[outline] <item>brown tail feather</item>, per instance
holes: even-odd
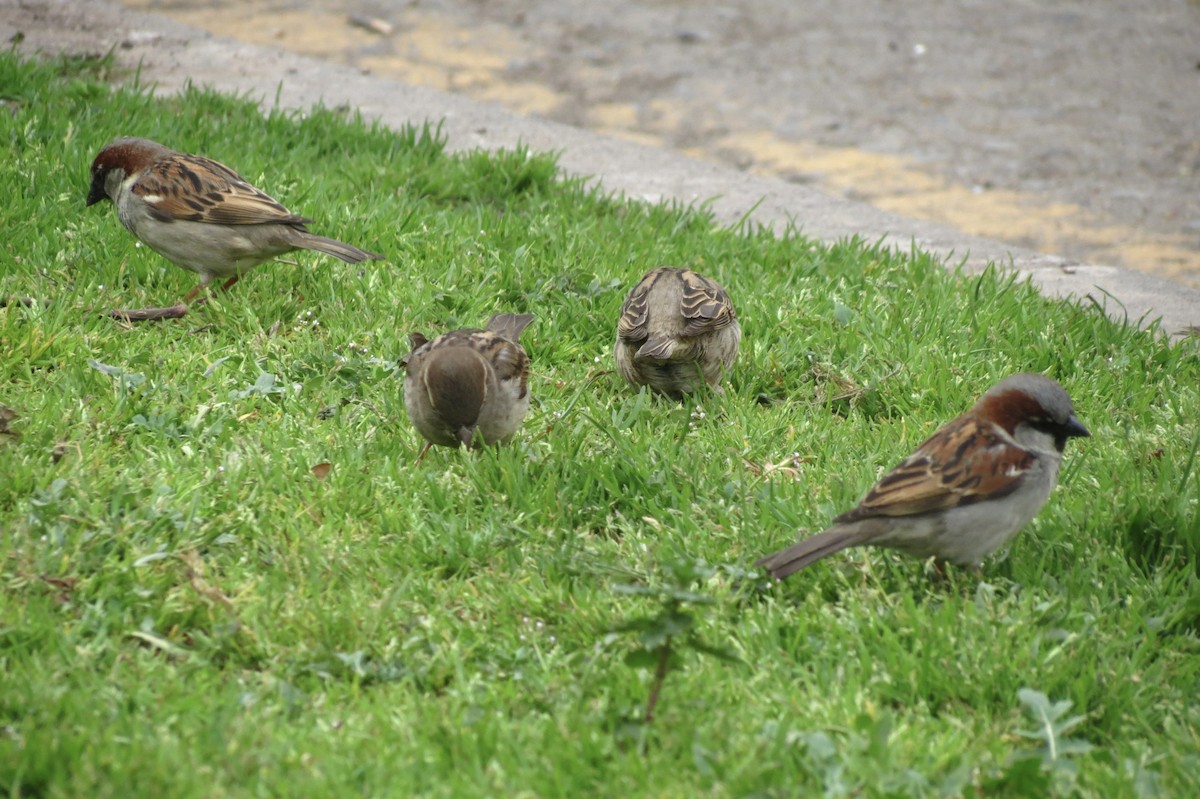
[[[356,264],[365,260],[382,260],[384,256],[370,252],[337,240],[309,233],[304,234],[301,246],[307,249],[314,250],[336,257],[350,264]]]
[[[505,313],[492,315],[487,324],[487,329],[515,343],[519,343],[521,332],[533,321],[534,317],[528,314],[518,314]]]
[[[862,543],[862,533],[852,528],[839,525],[765,557],[756,562],[757,567],[765,568],[772,577],[781,580],[816,561],[849,547]]]

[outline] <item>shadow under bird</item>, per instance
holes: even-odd
[[[738,353],[741,332],[732,303],[723,288],[714,281],[689,269],[660,267],[648,272],[629,293],[620,311],[614,353],[617,369],[621,376],[635,387],[644,385],[676,400],[706,384],[723,394],[720,382],[731,367]]]
[[[404,386],[405,405],[411,421],[427,442],[416,462],[421,461],[433,444],[470,447],[508,442],[519,428],[529,409],[530,399],[528,384],[530,361],[519,341],[520,335],[534,319],[530,314],[505,314],[492,315],[485,329],[461,329],[444,334],[431,341],[418,332],[409,335],[412,351],[403,361],[406,371]]]
[[[222,288],[229,289],[249,268],[297,249],[315,250],[354,264],[384,256],[307,231],[310,219],[297,215],[223,165],[205,157],[175,151],[149,139],[127,137],[111,141],[93,160],[87,206],[108,199],[115,204],[120,222],[141,242],[175,264],[200,276],[200,283],[173,307],[112,311],[114,317],[133,321],[178,318],[188,313],[187,303],[216,278],[226,279]]]
[[[934,558],[939,566],[949,563],[978,570],[983,558],[1013,538],[1042,509],[1057,482],[1063,451],[1069,438],[1091,435],[1075,416],[1069,395],[1056,381],[1034,372],[1008,376],[989,389],[970,410],[940,428],[910,456],[882,477],[857,506],[835,518],[833,527],[756,562],[779,580],[821,559],[851,546],[871,545],[894,549],[918,558]]]

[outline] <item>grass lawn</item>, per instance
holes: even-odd
[[[957,277],[927,255],[715,226],[703,212],[613,200],[558,174],[553,157],[524,151],[449,155],[429,127],[393,133],[329,110],[261,115],[248,101],[196,90],[166,100],[111,85],[104,61],[26,62],[0,55],[0,298],[0,503],[0,793],[7,797],[1022,796],[1200,796],[1200,347],[1111,321],[1093,307],[1051,301],[999,273]],[[1060,486],[1041,515],[976,578],[960,572],[938,583],[921,563],[879,550],[849,550],[776,585],[749,568],[756,558],[824,525],[925,437],[1004,374],[1043,370],[1066,386],[1093,437],[1069,445]],[[128,236],[108,203],[85,209],[90,161],[115,135],[141,135],[222,160],[295,211],[316,219],[313,230],[389,256],[354,267],[309,252],[262,267],[182,320],[130,327],[102,316],[103,310],[173,304],[196,280]],[[533,410],[511,447],[475,453],[439,448],[414,466],[422,442],[405,416],[399,367],[409,330],[437,334],[505,311],[530,313]],[[630,391],[612,371],[611,347],[623,294],[652,265],[684,264],[718,279],[732,295],[745,335],[727,391],[678,404]],[[652,723],[643,720],[658,664],[667,666]]]

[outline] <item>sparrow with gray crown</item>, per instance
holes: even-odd
[[[978,570],[983,558],[1011,540],[1043,507],[1057,482],[1063,451],[1069,438],[1091,435],[1075,416],[1069,395],[1057,382],[1038,373],[1019,373],[1005,378],[988,390],[970,410],[940,428],[910,456],[882,477],[856,507],[836,517],[830,528],[756,562],[778,580],[847,547],[869,545],[891,548],[921,559],[933,557],[939,567],[946,562]]]
[[[201,282],[177,305],[164,308],[113,311],[113,317],[135,321],[183,317],[187,312],[187,303],[216,278],[225,278],[223,288],[229,288],[250,268],[298,248],[319,251],[352,264],[383,257],[339,241],[310,233],[306,226],[313,220],[297,215],[223,165],[205,157],[178,152],[148,139],[128,137],[112,141],[99,152],[92,164],[87,206],[108,199],[115,204],[120,222],[141,242],[178,266],[198,274]]]
[[[720,382],[737,357],[741,332],[733,306],[723,288],[714,281],[689,269],[660,267],[648,272],[629,293],[620,311],[614,353],[617,369],[623,378],[635,387],[644,385],[677,400],[705,384],[722,394]]]
[[[493,315],[484,330],[466,328],[446,333],[430,341],[420,333],[410,333],[411,352],[403,361],[406,371],[404,386],[405,405],[411,421],[427,442],[417,459],[419,464],[433,444],[470,447],[508,442],[519,428],[531,405],[528,384],[530,361],[519,341],[521,333],[534,320],[530,314],[506,314]]]

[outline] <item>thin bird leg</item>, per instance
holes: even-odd
[[[197,285],[186,294],[182,301],[183,304],[191,303],[205,288],[206,284],[202,283]],[[206,301],[207,297],[201,297],[196,304],[202,303]]]
[[[198,305],[207,301],[207,296],[197,297],[205,288],[205,284],[201,283],[188,292],[179,304],[163,308],[151,308],[132,310],[115,310],[109,314],[112,318],[124,321],[135,322],[182,318],[188,312],[189,304]],[[240,280],[238,275],[234,275],[222,284],[221,289],[227,290]]]
[[[413,465],[419,465],[422,461],[425,456],[432,446],[432,442],[427,442]]]
[[[182,301],[184,304],[191,303],[194,299],[196,304],[201,304],[207,301],[207,295],[196,299],[197,295],[205,289],[208,284],[202,283],[196,286],[186,294]],[[228,290],[239,281],[240,275],[234,275],[225,281],[221,286],[222,291]]]

